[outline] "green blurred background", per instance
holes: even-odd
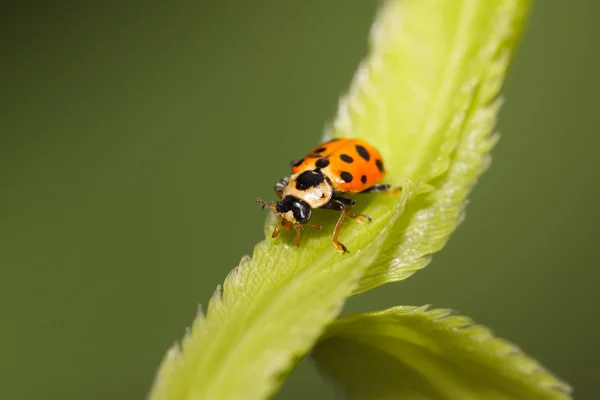
[[[206,303],[215,287],[262,236],[263,213],[253,199],[272,196],[272,184],[288,171],[289,160],[310,149],[320,138],[367,47],[367,34],[377,4],[356,0],[292,2],[81,2],[63,6],[41,2],[23,2],[2,6],[0,30],[0,235],[1,399],[143,399],[163,354],[192,321],[199,303]],[[503,136],[494,153],[494,164],[474,190],[466,221],[430,266],[412,278],[351,299],[345,312],[372,310],[399,304],[450,306],[516,343],[574,386],[577,399],[598,399],[595,388],[600,373],[599,348],[600,259],[597,249],[599,168],[595,160],[600,145],[598,101],[600,58],[597,47],[599,3],[539,0],[505,88],[506,101],[498,127]],[[333,398],[334,391],[305,360],[285,384],[277,399]]]

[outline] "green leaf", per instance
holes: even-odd
[[[410,179],[423,194],[410,200],[401,218],[386,225],[388,237],[374,264],[370,266],[354,293],[360,293],[385,283],[404,279],[430,262],[430,254],[440,250],[463,218],[465,200],[475,182],[490,163],[489,152],[497,139],[492,134],[500,104],[497,97],[529,11],[530,2],[518,0],[488,1],[458,1],[408,0],[387,3],[372,35],[373,51],[365,66],[360,69],[348,101],[343,103],[334,127],[335,135],[366,137],[381,149],[390,171],[388,180],[398,185]],[[379,201],[366,208],[367,213],[379,219],[392,204]],[[356,236],[357,244],[366,242],[362,236]],[[384,62],[388,68],[377,67]],[[394,18],[403,19],[400,24]]]
[[[350,250],[349,254],[338,254],[331,242],[331,234],[337,216],[329,211],[315,211],[313,221],[326,227],[323,231],[305,230],[300,248],[295,247],[290,232],[283,232],[274,240],[270,238],[275,219],[268,216],[265,226],[266,239],[257,245],[251,258],[245,257],[229,275],[210,301],[206,316],[199,315],[182,343],[169,351],[160,368],[149,397],[153,400],[206,399],[264,399],[273,393],[296,360],[308,351],[326,327],[339,313],[347,296],[387,282],[404,278],[428,263],[428,256],[442,247],[461,219],[464,199],[488,162],[487,154],[495,141],[490,136],[498,106],[494,101],[524,21],[529,2],[524,0],[501,1],[473,0],[397,0],[385,2],[373,26],[370,54],[361,65],[347,97],[341,100],[338,115],[325,137],[334,136],[361,137],[374,144],[384,155],[388,171],[386,181],[404,188],[401,195],[377,194],[359,196],[357,211],[370,215],[374,220],[364,226],[350,220],[344,224],[340,239]]]
[[[341,318],[331,325],[312,353],[321,368],[337,381],[351,398],[363,400],[376,399],[395,400],[431,399],[440,400],[558,400],[570,399],[570,387],[552,375],[534,360],[522,353],[515,345],[493,336],[487,328],[475,324],[467,317],[452,315],[450,310],[406,306],[393,308],[377,312],[351,315]]]

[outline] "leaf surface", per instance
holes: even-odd
[[[514,345],[502,339],[495,338],[487,328],[474,324],[472,320],[466,317],[454,315],[449,310],[437,309],[430,310],[426,307],[395,307],[384,311],[352,315],[341,318],[329,327],[326,334],[314,349],[313,356],[323,370],[337,381],[350,398],[365,400],[393,399],[412,400],[561,400],[570,399],[570,387],[545,370],[539,363],[525,355]]]

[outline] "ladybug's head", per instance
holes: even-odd
[[[287,195],[282,197],[278,202],[266,202],[257,198],[256,202],[264,207],[268,207],[273,214],[281,219],[275,226],[272,236],[274,239],[279,233],[281,227],[287,229],[296,231],[295,243],[298,247],[300,244],[300,236],[304,226],[310,226],[322,230],[322,226],[315,224],[307,224],[310,219],[312,208],[307,202],[291,195]]]
[[[286,220],[293,224],[306,224],[309,220],[311,216],[311,206],[305,201],[290,195],[284,197],[275,204],[275,209],[282,219]]]

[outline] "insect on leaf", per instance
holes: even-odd
[[[488,153],[495,140],[491,135],[498,104],[495,100],[524,23],[529,4],[527,0],[393,0],[384,3],[373,25],[368,56],[359,68],[348,95],[342,99],[337,117],[325,137],[359,137],[371,143],[381,151],[387,166],[386,182],[404,187],[401,195],[373,194],[357,197],[357,211],[371,215],[373,222],[363,225],[347,220],[339,238],[351,252],[339,254],[330,241],[335,219],[331,212],[315,213],[315,222],[324,225],[323,231],[305,230],[300,249],[293,244],[293,236],[284,232],[274,240],[270,237],[276,220],[269,216],[265,225],[265,239],[256,246],[251,257],[245,257],[213,295],[205,315],[199,315],[184,340],[167,354],[159,370],[149,398],[153,400],[245,399],[258,400],[270,397],[299,357],[305,354],[339,313],[347,297],[390,281],[402,279],[427,264],[429,255],[442,247],[461,219],[464,199],[488,162]]]

